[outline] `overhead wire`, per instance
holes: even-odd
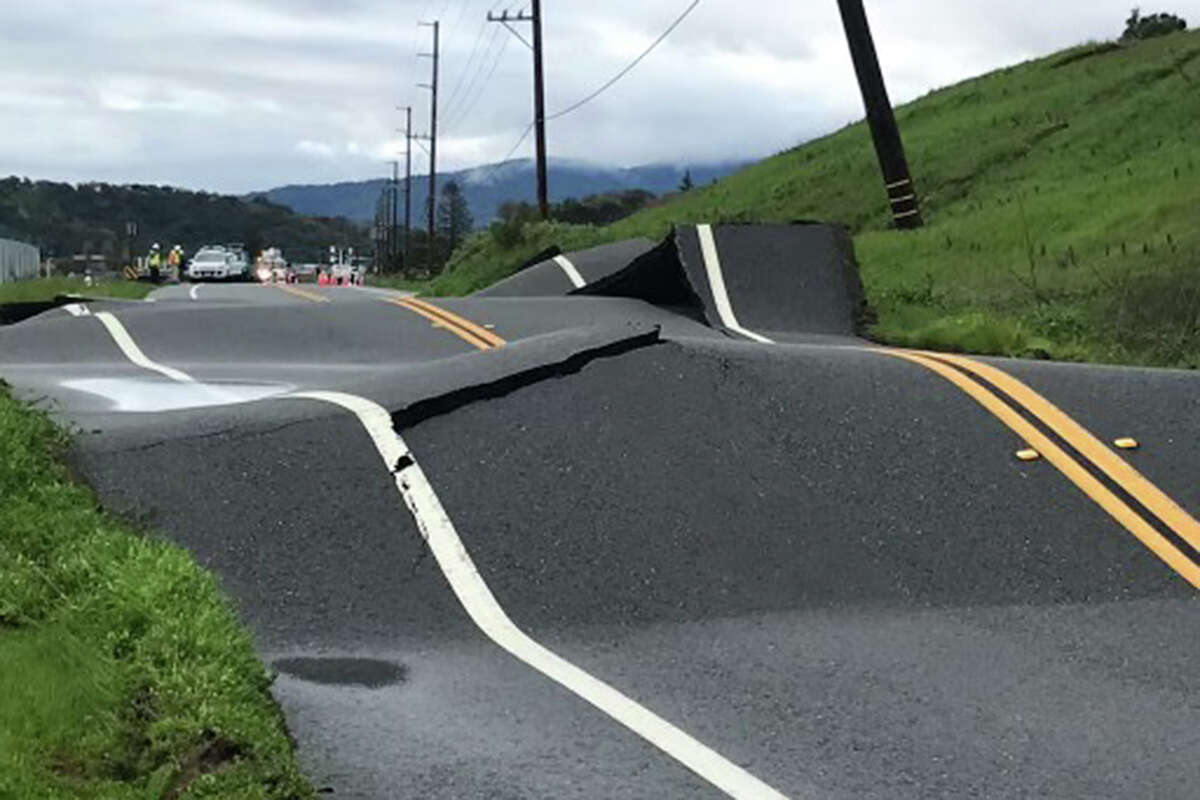
[[[468,100],[460,109],[450,127],[456,127],[466,119],[487,90],[489,84],[497,69],[511,39],[505,38],[495,56],[489,69],[473,99]]]
[[[668,37],[689,15],[700,4],[701,0],[693,0],[678,18],[634,60],[608,81],[590,94],[564,109],[546,117],[547,121],[560,118],[575,111],[593,100],[614,85],[629,73]]]
[[[481,24],[467,59],[463,67],[459,72],[458,79],[448,96],[447,101],[447,107],[451,106],[457,98],[458,94],[464,83],[467,75],[470,71],[479,53],[479,46],[483,39],[488,24],[485,19]]]
[[[485,182],[503,166],[507,163],[526,140],[535,127],[535,122],[531,121],[514,145],[510,149],[503,159],[489,166],[487,170],[480,178],[480,182]]]
[[[493,27],[491,36],[484,47],[479,58],[475,64],[474,71],[468,79],[464,73],[465,82],[461,85],[461,92],[457,90],[453,93],[454,97],[443,106],[447,119],[458,111],[455,102],[462,103],[471,95],[478,83],[480,77],[487,68],[489,60],[497,51],[497,43],[503,31]]]
[[[701,0],[692,0],[679,16],[646,48],[632,61],[595,90],[578,101],[557,112],[546,116],[546,121],[558,119],[570,114],[594,100],[624,78],[667,39],[700,4]],[[481,97],[496,69],[509,40],[505,39],[500,48],[496,53],[487,75],[473,99],[460,106],[458,116],[451,125],[456,125],[466,118]],[[492,165],[481,178],[486,181],[502,166],[507,163],[531,134],[536,124],[536,120],[529,123],[504,158]],[[472,84],[476,83],[491,50],[495,35],[489,43],[472,79],[467,85],[465,98],[471,97]]]

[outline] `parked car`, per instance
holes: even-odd
[[[222,247],[210,247],[202,248],[196,252],[187,265],[186,274],[190,280],[226,280],[244,276],[245,272],[234,260],[233,254]]]

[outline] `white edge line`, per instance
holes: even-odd
[[[491,640],[525,664],[553,680],[633,731],[727,794],[740,800],[782,800],[784,795],[627,696],[533,640],[510,620],[478,571],[435,492],[404,440],[395,432],[390,414],[382,407],[365,398],[337,392],[302,392],[285,396],[333,403],[355,414],[369,434],[442,571],[469,616]]]
[[[553,259],[564,272],[575,288],[581,288],[585,286],[586,282],[573,263],[564,255],[558,255]]]
[[[718,314],[725,327],[757,342],[771,344],[775,343],[771,339],[741,326],[736,317],[729,298],[711,225],[701,224],[696,226],[702,255],[710,288]]]
[[[62,306],[63,310],[75,317],[91,316],[90,309],[85,305],[81,303],[73,303]]]
[[[786,796],[624,694],[541,645],[516,626],[502,609],[477,569],[429,481],[401,436],[394,429],[391,416],[382,406],[364,398],[344,393],[315,391],[289,394],[282,397],[314,400],[337,405],[355,414],[372,440],[447,581],[472,620],[498,646],[633,731],[736,800],[787,800]],[[142,352],[119,320],[109,312],[97,312],[94,316],[101,321],[127,358],[138,366],[158,372],[185,384],[196,380],[186,373],[153,362]]]
[[[181,383],[196,383],[195,379],[188,374],[170,367],[159,364],[149,359],[134,341],[120,321],[112,314],[108,312],[98,312],[92,315],[103,324],[115,342],[129,360],[139,367],[158,372],[171,379]]]

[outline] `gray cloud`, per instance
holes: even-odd
[[[413,54],[427,48],[428,31],[415,25],[417,18],[439,16],[443,22],[443,71],[444,103],[443,167],[453,169],[504,157],[532,117],[529,51],[502,29],[482,22],[492,0],[43,0],[0,7],[0,172],[59,179],[160,182],[227,191],[242,191],[284,183],[374,177],[403,144],[394,130],[403,123],[394,106],[412,103],[418,128],[426,129],[428,94],[412,85],[427,80],[428,61]],[[834,0],[705,1],[668,41],[622,83],[578,112],[549,125],[553,155],[608,163],[687,162],[763,156],[861,117],[861,108]],[[898,103],[970,75],[1093,38],[1117,35],[1130,0],[955,2],[951,0],[867,0],[891,92]],[[630,60],[684,8],[686,0],[611,0],[601,4],[545,0],[549,105],[554,112],[591,91]],[[1200,0],[1178,0],[1170,10],[1200,19]],[[476,54],[466,70],[475,43],[492,47]]]

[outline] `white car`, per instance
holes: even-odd
[[[208,247],[198,251],[190,261],[187,268],[187,277],[192,280],[201,280],[205,279],[216,280],[243,279],[249,275],[249,265],[235,253],[222,248]]]

